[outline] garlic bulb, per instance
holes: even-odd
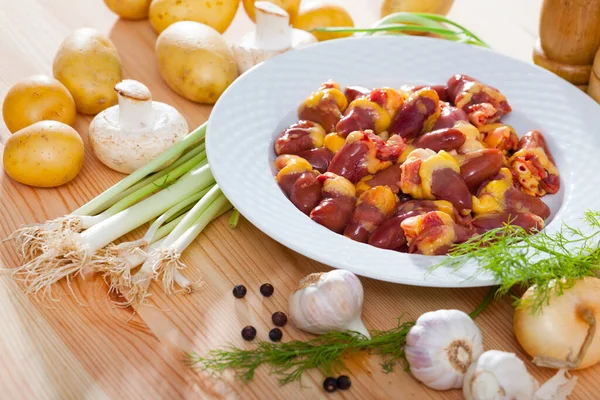
[[[515,354],[496,350],[489,350],[482,354],[476,362],[471,365],[464,378],[463,393],[466,400],[565,400],[573,391],[577,381],[577,377],[567,377],[565,368],[560,370],[540,387],[537,381],[529,373],[524,363]]]
[[[482,335],[478,327],[468,315],[458,310],[439,310],[421,315],[408,333],[405,349],[405,353],[410,366],[411,373],[420,381],[429,387],[438,390],[445,390],[462,387],[463,378],[468,369],[479,357],[483,351]]]
[[[489,350],[481,355],[477,362],[470,367],[465,376],[463,391],[466,400],[500,400],[504,399],[519,400],[532,400],[538,387],[538,383],[529,373],[523,363],[515,354],[494,350]]]
[[[332,331],[356,331],[370,338],[369,334],[361,319],[363,300],[363,287],[357,276],[351,272],[344,270],[335,270],[325,273],[312,273],[300,281],[299,286],[289,299],[289,318],[296,327],[311,333],[322,334]]]
[[[542,385],[535,393],[535,400],[562,400],[567,399],[574,389],[577,382],[577,377],[574,376],[570,377],[566,377],[567,371],[566,369],[560,369],[556,374]]]

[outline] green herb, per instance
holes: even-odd
[[[211,350],[205,358],[195,354],[189,354],[188,361],[193,365],[198,365],[204,370],[221,373],[230,368],[234,370],[240,379],[246,382],[251,380],[254,376],[255,371],[261,364],[268,364],[282,385],[298,380],[306,370],[318,368],[326,375],[330,375],[345,368],[341,359],[342,355],[348,356],[361,351],[367,351],[371,354],[377,354],[385,358],[382,366],[386,372],[390,372],[397,360],[404,358],[404,345],[408,333],[414,322],[405,322],[388,331],[372,331],[372,338],[368,339],[363,335],[357,332],[337,332],[333,331],[307,341],[296,340],[282,343],[274,343],[261,341],[255,349],[245,350],[231,346],[223,349]]]
[[[317,368],[327,377],[346,368],[341,356],[350,356],[359,352],[365,351],[372,355],[378,355],[384,359],[381,365],[382,369],[386,374],[392,372],[395,365],[400,361],[407,367],[404,350],[406,343],[406,337],[415,322],[403,322],[400,316],[396,327],[385,331],[371,330],[371,340],[356,331],[337,332],[333,331],[307,341],[301,341],[297,340],[283,343],[259,342],[256,348],[251,350],[240,349],[232,346],[221,349],[212,350],[204,358],[194,353],[188,354],[188,363],[193,366],[197,364],[201,369],[215,373],[221,373],[228,369],[233,369],[238,377],[245,382],[251,381],[258,366],[265,364],[271,368],[271,372],[277,376],[280,384],[286,384],[300,379],[304,372],[310,369]],[[470,315],[473,319],[484,310],[494,297],[497,288],[492,288],[478,307]]]
[[[469,315],[472,319],[475,319],[489,304],[494,298],[498,290],[498,286],[491,288],[482,302],[476,309],[472,311]]]
[[[535,295],[525,304],[521,304],[520,299],[515,299],[517,305],[531,307],[533,312],[539,312],[549,301],[552,296],[560,295],[578,279],[587,276],[596,276],[600,270],[600,211],[586,211],[584,220],[590,229],[585,231],[563,224],[559,231],[554,233],[539,232],[530,236],[523,228],[507,224],[502,227],[491,230],[482,235],[471,239],[464,243],[456,245],[442,262],[432,268],[449,266],[459,270],[465,262],[472,260],[478,264],[476,274],[490,273],[500,284],[496,295],[505,295],[515,284],[523,287],[536,286]]]
[[[372,35],[379,32],[386,32],[403,35],[409,32],[421,32],[434,34],[444,39],[454,41],[485,47],[489,47],[485,42],[472,32],[463,26],[445,17],[436,14],[424,13],[398,12],[389,15],[378,21],[373,27],[369,28],[339,27],[317,27],[311,31],[318,32],[355,33],[363,33],[367,35]]]

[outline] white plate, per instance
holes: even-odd
[[[562,219],[575,224],[586,209],[600,209],[599,173],[600,169],[600,109],[596,103],[574,86],[543,69],[482,48],[442,40],[414,37],[381,36],[333,40],[281,55],[249,71],[234,82],[217,102],[210,117],[206,144],[209,161],[216,180],[233,205],[253,224],[275,240],[295,251],[332,267],[347,269],[361,275],[381,280],[414,285],[448,287],[485,286],[495,283],[488,275],[473,277],[476,265],[466,265],[457,273],[446,267],[427,274],[430,266],[440,261],[440,257],[403,254],[358,243],[330,231],[311,220],[295,208],[276,184],[272,163],[275,157],[273,150],[274,139],[284,128],[297,120],[296,111],[301,102],[324,81],[332,78],[343,86],[358,85],[369,87],[388,86],[397,87],[403,84],[445,84],[449,77],[457,73],[467,74],[499,89],[507,98],[514,111],[502,120],[513,125],[520,136],[530,129],[538,129],[546,136],[561,174],[561,190],[555,195],[543,198],[552,208],[552,216],[546,229],[557,230]]]

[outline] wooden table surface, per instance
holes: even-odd
[[[25,297],[20,286],[7,274],[0,275],[0,399],[149,399],[264,398],[461,399],[461,391],[435,392],[424,387],[399,368],[389,375],[383,374],[376,358],[351,360],[348,364],[353,382],[351,391],[326,395],[321,388],[323,377],[318,371],[308,374],[301,383],[282,387],[262,368],[252,383],[244,386],[228,373],[218,380],[183,365],[183,351],[195,350],[201,353],[228,343],[245,346],[239,332],[247,324],[256,326],[259,338],[267,338],[272,311],[287,310],[287,298],[302,276],[329,268],[284,248],[243,220],[235,231],[228,228],[227,214],[209,226],[184,255],[188,275],[204,279],[204,287],[194,294],[166,296],[155,286],[151,305],[137,309],[115,307],[108,297],[103,279],[92,276],[75,279],[72,296],[64,284],[57,289],[61,298],[57,303]],[[19,78],[38,73],[51,74],[52,59],[61,41],[73,30],[86,25],[107,33],[120,51],[125,76],[147,83],[155,99],[174,105],[182,111],[192,127],[207,120],[211,108],[190,103],[169,90],[158,74],[153,50],[156,36],[147,21],[129,22],[119,20],[100,0],[0,0],[0,99]],[[63,215],[92,198],[123,177],[100,164],[87,147],[84,169],[74,181],[57,189],[33,189],[12,181],[3,172],[0,176],[0,236],[4,238],[23,223],[39,222]],[[529,61],[537,29],[540,0],[457,0],[449,16],[473,30],[498,51]],[[401,314],[412,321],[424,312],[446,307],[470,311],[483,299],[487,289],[464,290],[419,288],[362,279],[365,289],[364,321],[369,329],[390,329]],[[486,348],[511,351],[528,360],[514,339],[510,298],[493,303],[476,321],[482,329]],[[573,399],[597,399],[600,391],[600,366],[576,373],[580,380]],[[379,0],[345,0],[358,25],[367,26],[378,19]],[[241,8],[225,36],[231,41],[248,31],[252,26]],[[14,268],[19,260],[10,245],[1,248],[2,265]],[[235,300],[231,294],[233,285],[243,283],[250,291],[244,300]],[[276,290],[272,298],[261,298],[257,289],[263,282],[271,282]],[[76,127],[85,140],[90,117],[78,116]],[[553,371],[538,369],[527,361],[530,371],[543,382]],[[288,325],[284,329],[284,339],[309,337]],[[1,125],[0,136],[4,142],[9,132]]]

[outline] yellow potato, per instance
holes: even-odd
[[[201,103],[214,104],[223,92],[237,78],[237,66],[234,56],[227,43],[216,30],[206,25],[190,21],[182,21],[169,26],[158,38],[156,44],[156,50],[159,72],[167,84],[176,92],[187,99]]]
[[[290,16],[290,22],[293,23],[297,15],[300,4],[300,0],[266,0],[278,6],[286,11]],[[243,5],[246,13],[251,20],[255,23],[255,13],[254,2],[258,0],[243,0]]]
[[[75,102],[66,87],[57,80],[46,75],[35,75],[17,82],[8,92],[3,103],[2,112],[5,123],[9,131],[13,133],[36,122],[44,120],[56,120],[71,125],[75,123],[76,111]]]
[[[79,172],[84,162],[84,145],[80,136],[72,127],[57,121],[40,121],[22,129],[10,136],[5,145],[3,156],[3,163],[6,173],[16,181],[28,185],[38,187],[54,187],[70,182]]]
[[[381,7],[381,18],[396,12],[421,12],[438,14],[442,15],[446,15],[449,11],[453,4],[454,0],[384,0]]]
[[[341,6],[331,2],[323,1],[314,1],[307,3],[302,3],[300,7],[299,12],[293,24],[294,28],[310,31],[312,29],[318,27],[353,27],[354,23],[348,12]],[[333,39],[347,37],[353,35],[351,33],[312,32],[319,41],[323,41]]]
[[[149,19],[155,31],[160,34],[169,26],[174,23],[180,21],[193,21],[202,23],[211,26],[222,34],[229,27],[236,13],[239,4],[239,0],[152,0],[149,11]]]
[[[148,17],[148,11],[151,1],[152,0],[103,0],[109,9],[124,19],[134,20],[138,20],[143,19]]]
[[[113,86],[122,80],[121,64],[116,48],[106,36],[91,28],[80,28],[71,33],[62,43],[54,59],[53,68],[54,77],[64,84],[73,96],[78,111],[84,114],[94,115],[107,108],[117,103],[117,96]]]

